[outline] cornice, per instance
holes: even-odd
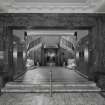
[[[38,3],[32,2],[16,2],[8,3],[4,3],[4,7],[8,10],[8,13],[92,13],[94,12],[94,8],[95,10],[102,2],[100,3],[99,0],[87,0],[87,2],[79,3],[46,3],[36,2]],[[100,1],[104,1],[105,0],[100,0]]]

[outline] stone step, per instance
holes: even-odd
[[[42,84],[44,85],[40,84],[33,84],[21,83],[17,84],[19,83],[9,83],[9,84],[5,86],[5,87],[1,89],[1,92],[28,92],[26,93],[30,92],[34,92],[32,93],[37,92],[50,92],[50,84]],[[101,91],[99,88],[94,85],[92,85],[86,84],[88,85],[84,84],[86,85],[82,84],[65,84],[67,85],[59,84],[53,84],[52,87],[52,92],[97,92]]]
[[[22,93],[20,92],[26,93],[30,93],[31,92],[35,93],[39,92],[37,93],[46,92],[50,92],[50,88],[51,87],[47,88],[42,87],[44,88],[38,88],[32,87],[34,88],[3,88],[1,91],[1,92],[6,93],[6,92],[8,93],[12,93],[16,92],[14,93],[18,92]],[[57,88],[52,87],[52,92],[98,92],[102,91],[98,88],[93,87],[95,88],[91,87],[87,87],[83,88],[78,87],[80,88],[74,87],[76,88],[72,87],[66,88],[68,87],[64,88],[56,87]]]
[[[27,82],[29,83],[25,82],[10,82],[6,84],[6,87],[12,87],[10,86],[15,87],[19,87],[17,86],[22,87],[26,87],[39,86],[46,86],[46,87],[50,85],[50,82],[44,82],[37,84],[31,83]],[[76,82],[52,82],[52,85],[55,86],[92,86],[96,87],[96,84],[92,82],[78,82],[80,83]]]

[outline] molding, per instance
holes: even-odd
[[[76,2],[82,3],[88,1],[86,0],[13,0],[16,2],[40,2],[44,3],[42,2],[47,3],[62,3],[66,2],[71,3],[78,3]]]
[[[13,12],[20,13],[20,12],[33,13],[71,13],[82,12],[86,13],[84,12],[91,12],[91,9],[95,8],[93,7],[95,6],[90,7],[87,5],[83,3],[81,4],[74,4],[68,3],[70,4],[66,3],[52,3],[54,4],[46,3],[48,4],[43,3],[39,3],[31,4],[32,3],[28,4],[27,3],[23,4],[18,4],[12,5],[12,6],[8,8],[8,12],[11,12],[9,13]]]
[[[80,3],[82,2],[75,3],[71,2],[73,3],[46,3],[42,2],[44,3],[40,2],[14,2],[8,3],[8,2],[3,4],[3,6],[7,9],[8,13],[93,13],[97,7],[98,5],[99,7],[101,3],[102,4],[104,0],[100,0],[100,3],[99,0],[87,0],[86,2]]]
[[[77,30],[71,30],[73,31],[68,30],[64,31],[66,30],[58,30],[60,31],[56,30],[51,31],[53,30],[26,30],[28,36],[29,34],[29,36],[33,35],[31,36],[36,35],[42,35],[43,36],[44,35],[49,36],[49,34],[54,36],[58,36],[60,35],[63,36],[61,35],[71,36],[69,35],[74,36],[74,32]]]

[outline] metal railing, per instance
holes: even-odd
[[[52,66],[53,66],[51,62],[50,67],[50,97],[52,97]]]

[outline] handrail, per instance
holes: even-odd
[[[52,62],[50,65],[50,97],[52,97]]]

